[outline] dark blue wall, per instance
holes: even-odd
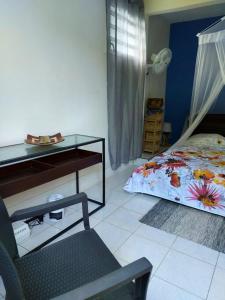
[[[198,42],[197,34],[220,18],[218,17],[212,18],[197,20],[195,21],[183,22],[171,24],[170,33],[170,39],[169,46],[173,53],[173,57],[167,72],[166,95],[165,121],[171,122],[173,131],[172,134],[171,142],[174,142],[178,139],[182,132],[184,122],[189,113],[192,91],[194,73]],[[217,108],[215,107],[213,112],[217,113]],[[225,99],[225,93],[223,93],[223,99]],[[225,110],[224,101],[222,104]],[[218,100],[218,105],[222,102]]]

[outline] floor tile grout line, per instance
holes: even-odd
[[[135,229],[135,231],[131,231],[126,228],[123,227],[114,223],[109,221],[107,219],[103,221],[111,225],[113,225],[121,229],[122,230],[124,230],[130,232],[132,234],[136,233],[135,232],[141,225],[137,225],[139,226]]]
[[[50,221],[49,223],[45,222],[47,224],[53,227],[62,231],[63,230],[67,227],[71,225],[68,225],[68,224],[64,227],[63,228],[55,226],[62,221],[63,219],[59,220],[57,222],[50,224]],[[70,217],[71,216],[75,213],[80,213],[79,211],[75,211],[73,212],[68,215],[63,217],[65,221],[66,216],[67,217]],[[80,216],[74,220],[75,222],[83,216]],[[54,225],[55,223],[56,225]]]
[[[154,239],[147,238],[147,237],[138,233],[137,232],[139,228],[144,224],[139,221],[140,225],[139,226],[133,233],[134,234],[141,238],[143,238],[143,239],[157,244],[166,248],[171,248],[172,246],[175,242],[177,238],[177,235],[176,237],[172,243],[170,244],[172,245],[166,245],[158,241],[157,241]]]
[[[197,257],[193,256],[190,254],[184,252],[180,250],[173,248],[170,249],[181,254],[183,254],[187,256],[197,260],[201,262],[206,263],[212,266],[216,266],[216,263],[214,264],[205,260],[203,260]],[[216,261],[217,263],[217,258]],[[210,247],[209,249],[211,249]]]
[[[125,231],[129,232],[129,235],[124,241],[113,253],[117,252],[128,240],[133,234],[134,236],[134,233],[132,233],[126,230],[127,229],[122,229],[122,228],[113,224],[110,225],[113,225],[121,230],[121,229]],[[126,259],[125,260],[126,262]]]
[[[179,237],[178,235],[175,235],[176,237],[172,243],[170,244],[172,245],[166,245],[159,241],[154,240],[156,239],[147,238],[147,237],[136,232],[138,229],[137,230],[133,233],[143,238],[152,242],[154,242],[160,245],[166,247],[171,249],[169,250],[174,250],[174,251],[185,255],[194,259],[196,259],[201,262],[206,263],[212,266],[216,266],[216,264],[218,260],[218,257],[215,264],[209,262],[201,259],[197,257],[191,255],[187,253],[182,251],[175,248],[173,248],[173,244],[174,245],[176,241]],[[196,243],[197,244],[201,246],[203,246],[207,248],[208,249],[216,251],[219,255],[220,252],[216,250],[210,248],[200,244]],[[157,229],[166,233],[167,233],[166,231],[156,228]],[[186,239],[184,240],[191,241],[187,239]],[[152,226],[147,225],[147,226],[152,227]],[[141,226],[137,227],[139,228]],[[153,228],[155,228],[154,226]]]
[[[179,253],[184,255],[193,259],[195,259],[203,263],[205,263],[209,265],[214,267],[215,265],[199,258],[195,257],[191,255],[181,251],[174,248],[173,247],[173,246],[178,238],[179,236],[176,235],[176,237],[173,242],[172,242],[170,246],[164,244],[160,242],[153,239],[147,238],[144,236],[140,234],[139,234],[135,232],[139,229],[142,224],[141,222],[140,226],[136,229],[136,231],[132,232],[128,231],[128,230],[123,228],[118,225],[116,225],[107,221],[105,218],[104,221],[105,222],[114,226],[122,230],[124,230],[134,235],[134,234],[144,239],[144,240],[152,242],[169,249],[167,253],[164,255],[167,256],[168,252],[172,250]],[[158,269],[162,262],[161,262],[157,269],[158,271]],[[119,248],[123,246],[121,244],[121,246]],[[165,257],[162,259],[164,260]],[[96,226],[98,225],[97,223]],[[127,240],[124,242],[125,243]],[[210,247],[209,249],[211,249]]]
[[[162,264],[165,260],[169,253],[171,249],[170,247],[167,247],[168,249],[161,261],[157,267],[154,272],[155,275],[156,273]]]
[[[119,256],[119,260],[120,259],[127,263],[128,264],[132,263],[123,258],[119,255],[118,255],[117,251],[120,249],[118,248],[117,250],[113,252],[114,257],[116,255],[118,258]],[[115,258],[117,259],[116,256]],[[121,247],[122,247],[122,246],[121,245]]]
[[[179,251],[175,250],[171,248],[170,248],[157,268],[154,273],[154,276],[159,278],[167,282],[168,283],[169,283],[180,288],[193,295],[205,300],[209,297],[208,296],[210,289],[212,281],[216,267],[216,265],[213,265],[208,263],[204,261],[204,262],[203,261],[191,256],[183,253]],[[164,279],[157,274],[156,273],[159,269],[162,264],[165,260],[171,250],[175,251],[176,252],[180,253],[193,259],[195,259],[199,261],[205,263],[213,267],[214,268],[213,272],[208,289],[207,296],[206,298],[202,298],[201,296],[191,293],[191,292],[184,289]]]
[[[181,236],[176,234],[177,238],[182,239],[186,241],[188,241],[197,245],[204,248],[209,249],[215,252],[220,253],[221,253],[220,251],[216,250],[205,245],[201,244],[197,242]],[[149,226],[148,224],[147,226]]]
[[[31,238],[35,238],[44,232],[46,232],[46,229],[47,231],[50,227],[54,227],[54,228],[56,227],[52,226],[49,224],[45,222],[44,221],[41,225],[40,223],[41,226],[43,223],[45,223],[45,225],[48,225],[48,227],[44,229],[43,229],[39,232],[35,234],[32,236],[31,237],[32,233],[30,234],[29,239]],[[21,243],[18,243],[20,246],[26,249],[23,245],[24,242],[28,241],[28,239],[22,241],[23,243],[19,244]]]
[[[172,243],[173,245],[174,241],[171,243],[171,245],[167,245],[166,244],[155,239],[148,238],[145,236],[141,234],[136,232],[141,226],[141,224],[134,233],[135,234],[140,237],[146,239],[148,241],[150,241],[160,245],[161,246],[163,246],[167,248],[171,248]],[[176,238],[175,239],[176,241]]]
[[[148,211],[142,214],[143,213],[138,212],[135,210],[130,208],[124,207],[126,209],[133,212],[140,213],[138,214],[142,215],[142,218],[147,212],[148,214],[149,210],[151,210],[155,204],[156,204],[158,203],[154,203],[154,205],[150,208],[148,208]]]
[[[175,235],[176,238],[175,238],[170,247],[171,250],[173,246],[174,245],[178,238],[178,237],[179,236]]]
[[[216,267],[219,267],[225,270],[225,266],[223,267],[219,266],[218,263],[219,259],[221,254],[224,254],[225,256],[225,253],[223,252],[218,251],[219,253],[216,265]]]
[[[45,232],[50,228],[53,228],[59,230],[63,230],[64,228],[63,229],[56,226],[54,225],[56,224],[51,224],[45,221],[44,220],[42,224],[40,224],[40,225],[44,224],[48,226],[47,228],[43,229],[39,232],[32,236],[33,240],[34,239]],[[25,247],[24,244],[24,243],[29,239],[25,240],[20,243],[18,243],[18,245],[28,251],[31,251]],[[77,211],[73,211],[73,213],[71,209],[70,211],[71,212],[67,215],[70,216]],[[32,234],[31,232],[30,239]]]
[[[128,202],[130,197],[129,197],[126,202],[121,204],[116,207],[118,208],[122,208],[123,207],[125,209],[123,206]],[[106,206],[108,202],[108,204],[113,204],[115,207],[115,204],[111,203],[114,201],[107,201],[106,199]]]
[[[163,281],[170,285],[171,285],[183,291],[184,291],[189,294],[199,298],[200,299],[205,300],[208,298],[202,298],[202,297],[191,292],[175,284],[168,281],[161,277],[157,275],[154,275],[154,277]]]
[[[113,204],[110,205],[112,205],[116,208],[108,215],[101,220],[100,221],[97,217],[95,218],[101,222],[106,220],[105,219],[115,212],[117,209],[124,205],[125,204],[121,204],[121,206],[117,207]],[[44,221],[43,223],[47,224],[50,227],[52,227],[58,230],[62,230],[65,228],[59,228],[53,224],[50,224]],[[33,238],[35,238],[50,228],[47,228],[42,230],[36,234],[35,235]],[[18,244],[26,250],[29,251],[31,251],[20,244]],[[75,212],[72,212],[68,215],[71,215],[77,211],[73,211]],[[115,226],[121,229],[123,229],[118,226]],[[126,231],[130,233],[130,231],[126,230]],[[129,201],[129,200],[130,199],[126,200]],[[96,226],[98,225],[97,223]],[[113,225],[115,224],[110,224]],[[125,230],[124,228],[123,230]]]
[[[46,232],[50,229],[52,228],[59,231],[60,229],[55,227],[48,224],[49,226],[49,227],[36,234],[34,234],[36,235],[31,238],[36,239],[36,237],[38,237],[45,232]],[[24,246],[22,245],[28,241],[30,240],[28,239],[27,239],[23,241],[24,243],[23,244],[19,244],[20,246],[28,250],[28,251],[32,251],[29,249],[28,249]]]
[[[106,216],[101,218],[101,220],[99,217],[99,219],[101,222],[105,221],[105,219],[112,215],[119,207],[116,207],[115,209]],[[98,219],[98,218],[96,215],[96,219]],[[98,212],[102,212],[100,211],[102,210],[98,211]],[[114,204],[113,206],[115,206]],[[93,215],[94,217],[94,214]]]
[[[210,282],[208,290],[206,299],[208,299],[209,293],[211,289],[212,283],[214,276],[217,266],[217,265],[219,258],[219,253],[217,259],[217,260],[214,268],[212,276]]]
[[[200,262],[204,263],[210,266],[215,267],[216,265],[210,263],[202,260],[198,258],[194,257],[189,254],[182,252],[173,248],[170,248],[170,252],[171,250],[183,255],[187,256],[188,257],[199,261]]]
[[[106,222],[106,223],[115,227],[123,231],[126,231],[127,233],[134,234],[126,229],[120,227],[120,226],[110,223],[105,220],[104,221],[100,221],[99,223],[94,226],[94,228],[100,224],[102,222]]]
[[[27,251],[31,251],[20,244],[18,242],[17,246],[19,246],[25,250]]]
[[[137,232],[136,231],[141,225],[140,221],[138,220],[140,219],[137,220],[140,224],[135,230],[134,232],[132,230],[132,232],[128,230],[123,228],[119,225],[117,225],[111,222],[106,220],[108,218],[117,211],[122,208],[125,209],[123,206],[119,206],[118,208],[111,213],[109,213],[111,214],[107,216],[104,220],[105,221],[108,223],[109,223],[118,227],[120,227],[120,229],[123,229],[128,231],[132,233]],[[136,213],[138,215],[142,215],[139,213],[131,211],[133,212],[131,213]]]
[[[159,264],[154,273],[155,275],[156,273],[162,264],[164,260],[165,262],[165,260],[169,253],[171,249],[173,244],[174,244],[177,239],[177,236],[174,241],[170,246],[171,247],[167,247],[168,249],[168,250],[164,256],[162,260]]]
[[[115,251],[113,251],[113,253],[117,252],[124,244],[132,235],[133,234],[129,232],[129,235],[120,246],[117,247]],[[125,259],[125,261],[126,261],[126,260]]]
[[[113,211],[106,216],[101,219],[101,221],[106,221],[104,220],[110,216],[125,204],[122,204],[119,206],[118,207],[111,203],[111,206],[112,204],[115,208]],[[101,208],[104,209],[104,208],[105,207]],[[102,210],[98,211],[101,212],[101,211]],[[129,199],[128,200],[129,202]],[[107,203],[106,204],[107,206]],[[97,220],[97,217],[96,218]]]
[[[129,235],[120,246],[117,247],[119,248],[115,248],[117,249],[112,252],[114,253],[120,249],[127,240],[131,237],[133,233],[132,233],[129,231],[125,229],[121,228],[121,227],[114,224],[108,223],[106,220],[107,217],[108,217],[114,212],[119,209],[119,207],[117,208],[111,213],[105,218],[99,222],[99,223],[94,226],[94,228],[100,224],[101,222],[105,222],[109,224],[118,228],[118,229],[126,231],[128,234],[129,232]]]

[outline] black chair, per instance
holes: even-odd
[[[86,194],[82,193],[61,200],[17,211],[10,218],[3,201],[0,198],[0,273],[2,277],[6,291],[6,299],[10,300],[33,299],[31,300],[56,299],[72,299],[79,300],[83,299],[114,300],[146,299],[146,293],[149,279],[152,268],[151,264],[146,258],[142,258],[122,268],[93,228],[90,229],[88,213],[88,203]],[[19,257],[16,243],[11,223],[47,213],[51,211],[79,203],[82,203],[84,230],[35,252]]]

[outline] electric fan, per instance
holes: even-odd
[[[152,54],[151,58],[152,62],[152,64],[147,64],[147,68],[151,68],[153,73],[158,74],[162,73],[166,69],[170,62],[172,58],[172,51],[168,48],[164,48],[157,54]]]

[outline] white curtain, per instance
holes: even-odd
[[[131,160],[134,160],[141,156],[142,150],[143,124],[143,113],[144,87],[146,60],[146,48],[144,2],[143,0],[107,0],[107,58],[108,62],[107,67],[107,83],[108,105],[108,127],[109,155],[112,169],[115,170],[123,163],[127,163]]]
[[[195,129],[199,124],[217,99],[221,91],[225,85],[225,24],[225,20],[222,19],[220,23],[212,27],[203,33],[199,35],[199,43],[197,57],[196,61],[195,72],[192,96],[192,101],[189,120],[189,126],[180,139],[176,142],[174,146],[180,145],[185,142],[188,137],[192,134]],[[215,28],[220,28],[219,31],[215,32]],[[224,30],[221,30],[222,27]]]

